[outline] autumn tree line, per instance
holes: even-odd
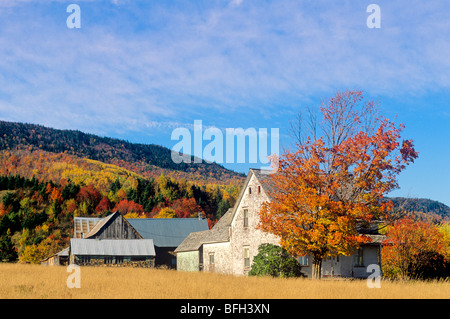
[[[86,185],[63,180],[58,183],[51,181],[40,181],[34,177],[30,179],[19,175],[1,175],[0,180],[0,260],[38,263],[43,259],[67,247],[73,232],[73,218],[78,216],[97,217],[104,217],[113,211],[118,211],[127,218],[192,218],[202,214],[211,226],[234,204],[239,192],[239,187],[210,185],[199,186],[187,181],[176,181],[170,177],[163,175],[156,179],[138,179],[133,187],[125,186],[117,179],[105,190],[100,190],[91,184]]]

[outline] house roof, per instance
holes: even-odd
[[[365,237],[368,237],[372,240],[364,245],[366,245],[377,244],[375,245],[382,244],[387,238],[387,236],[386,235],[382,235],[378,234],[379,235],[369,234],[364,234]]]
[[[175,252],[189,251],[193,251],[198,250],[203,243],[203,238],[206,234],[210,232],[210,230],[205,231],[195,232],[190,233],[186,239],[175,249]]]
[[[105,239],[101,240],[97,239],[82,239],[72,238],[70,242],[71,252],[74,255],[112,256],[155,256],[154,244],[152,239]]]
[[[134,219],[126,219],[144,239],[153,239],[155,247],[177,247],[188,237],[190,233],[195,232],[209,230],[208,224],[206,219],[190,218],[138,218]]]
[[[255,176],[266,193],[270,188],[267,182],[271,171],[258,169],[250,169],[246,179],[234,206],[227,211],[211,230],[202,232],[192,233],[176,248],[175,252],[190,251],[199,249],[202,244],[222,242],[226,242],[230,240],[230,233],[229,228],[235,215],[240,202],[245,194],[249,182],[253,176]]]
[[[198,250],[202,244],[211,243],[221,242],[225,242],[229,241],[230,237],[229,230],[228,218],[232,211],[230,208],[214,226],[211,230],[190,233],[188,237],[175,249],[175,252],[189,251]]]

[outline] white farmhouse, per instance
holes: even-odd
[[[270,200],[266,192],[264,181],[269,175],[257,169],[250,169],[249,173],[234,207],[225,214],[211,230],[191,233],[176,249],[177,257],[177,269],[183,271],[205,271],[246,276],[251,268],[254,256],[258,254],[258,247],[264,243],[279,244],[279,240],[275,235],[264,232],[256,227],[260,221],[259,212],[264,202]],[[322,264],[322,276],[358,277],[363,278],[368,276],[367,267],[371,264],[381,265],[380,244],[384,237],[378,234],[376,230],[365,231],[366,235],[371,237],[372,241],[358,249],[353,256],[339,256],[335,258],[324,260]],[[310,278],[312,271],[312,257],[305,256],[297,258],[302,268],[302,273]]]

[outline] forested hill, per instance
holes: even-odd
[[[400,210],[411,212],[433,213],[438,215],[442,217],[450,217],[450,207],[438,201],[430,200],[431,199],[417,198],[391,197],[393,198],[385,198],[391,200],[394,204],[395,209]]]
[[[212,178],[225,183],[231,180],[242,181],[246,176],[226,169],[222,166],[215,163],[174,163],[171,158],[171,150],[162,146],[151,144],[137,144],[115,138],[102,137],[73,130],[59,130],[33,124],[28,124],[0,121],[0,150],[29,149],[38,149],[53,153],[66,153],[128,168],[133,165],[140,174],[147,169],[155,167],[173,171],[185,172],[198,177]]]

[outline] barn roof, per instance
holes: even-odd
[[[88,238],[93,236],[99,232],[107,223],[110,220],[116,217],[116,214],[120,214],[117,212],[114,213],[98,221],[95,225],[85,236],[85,238]]]
[[[71,252],[74,255],[108,256],[155,256],[155,251],[153,241],[152,239],[105,239],[101,240],[97,239],[82,239],[72,238],[70,242]]]
[[[97,236],[98,235],[102,232],[108,227],[109,227],[114,220],[118,218],[122,218],[124,222],[130,226],[132,231],[135,232],[138,238],[142,238],[142,237],[126,219],[117,211],[115,211],[115,212],[108,216],[102,219],[90,230],[88,234],[86,234],[85,238],[92,238]]]
[[[134,219],[126,219],[138,233],[145,239],[153,239],[155,247],[177,247],[188,237],[190,233],[195,232],[209,230],[208,224],[206,219],[190,218],[138,218]]]

